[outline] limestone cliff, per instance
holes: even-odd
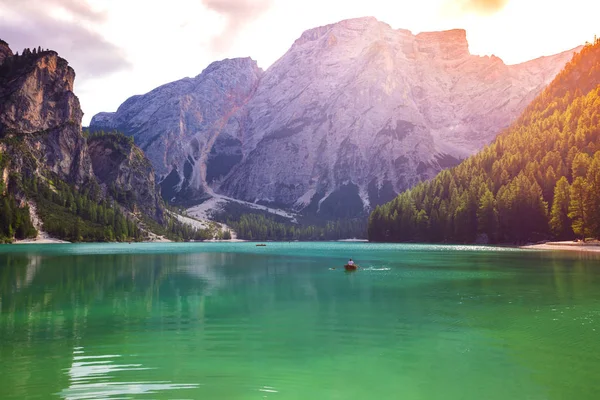
[[[57,53],[52,51],[45,51],[38,53],[27,51],[16,57],[6,45],[0,45],[0,53],[3,58],[0,68],[0,137],[6,142],[12,143],[14,148],[20,152],[27,150],[36,162],[31,166],[37,173],[41,170],[50,171],[69,182],[78,185],[84,183],[93,176],[84,138],[81,135],[81,121],[83,114],[78,100],[73,91],[75,73],[65,60],[59,57]],[[25,160],[21,157],[12,157],[16,167],[20,168]]]
[[[550,82],[572,56],[574,50],[516,65],[507,65],[499,58],[470,55],[465,30],[413,34],[406,30],[396,30],[373,18],[359,18],[313,29],[303,33],[286,54],[263,73],[250,59],[227,60],[213,64],[197,77],[170,83],[147,94],[130,98],[114,113],[102,113],[92,118],[92,130],[119,128],[134,137],[148,156],[160,176],[163,193],[169,199],[189,204],[202,200],[202,194],[214,191],[243,200],[340,217],[359,214],[365,210],[389,200],[397,193],[457,162],[480,149],[511,123],[534,97]]]

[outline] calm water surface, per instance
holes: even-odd
[[[351,243],[271,243],[265,248],[242,242],[238,244],[130,244],[0,246],[0,399],[390,399],[600,399],[600,258],[595,255],[555,253],[477,247],[361,244]],[[349,274],[339,268],[352,256],[364,269]]]

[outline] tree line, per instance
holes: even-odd
[[[0,179],[0,243],[10,243],[15,239],[23,239],[37,237],[37,231],[33,225],[30,216],[30,212],[28,204],[24,202],[18,201],[16,197],[8,183]],[[0,171],[4,171],[8,160],[1,152],[0,155]]]
[[[51,180],[45,180],[35,176],[22,178],[22,190],[36,203],[38,213],[43,222],[43,229],[50,235],[73,242],[90,241],[135,241],[143,239],[145,235],[131,218],[128,218],[115,201],[103,196],[99,185],[93,180],[83,187],[78,189],[59,179]]]
[[[54,53],[50,50],[44,49],[38,46],[38,48],[25,48],[20,55],[18,51],[12,56],[5,59],[0,67],[0,77],[7,77],[22,69],[23,67],[27,67],[31,64],[31,60],[41,55],[52,53]],[[0,43],[8,46],[7,42],[1,41]]]
[[[57,178],[39,177],[35,175],[23,175],[12,172],[6,182],[0,181],[0,243],[9,243],[16,239],[33,238],[38,234],[31,221],[29,206],[24,200],[18,202],[17,198],[33,200],[37,207],[37,212],[43,224],[43,230],[54,237],[73,242],[109,242],[138,241],[147,239],[147,233],[141,226],[175,241],[206,240],[219,235],[212,229],[201,230],[180,222],[170,214],[165,216],[162,224],[142,215],[136,220],[112,198],[103,194],[101,187],[93,179],[81,188],[77,188]],[[6,166],[6,158],[0,154],[0,171]]]
[[[364,238],[366,229],[366,221],[359,219],[350,219],[334,221],[329,221],[320,225],[306,225],[296,224],[289,222],[278,222],[272,217],[259,214],[243,214],[237,219],[226,219],[226,223],[236,232],[239,239],[261,241],[269,240],[278,241],[319,241],[334,240],[350,238]]]
[[[600,237],[600,42],[596,39],[594,44],[588,44],[565,68],[548,87],[524,112],[518,121],[481,152],[452,169],[443,171],[431,181],[422,183],[400,195],[390,203],[376,208],[369,217],[368,238],[374,241],[413,241],[469,243],[477,242],[506,243],[520,243],[550,239],[566,239]]]
[[[37,232],[30,218],[30,212],[28,204],[21,206],[17,203],[15,197],[8,194],[4,194],[0,196],[0,243],[11,243],[13,238],[20,239],[32,238],[37,236]]]
[[[134,137],[132,136],[128,136],[121,132],[116,130],[107,132],[103,130],[95,131],[92,132],[88,129],[83,129],[82,132],[82,136],[88,140],[88,142],[92,141],[96,139],[108,137],[117,143],[125,145],[132,146],[135,144]]]

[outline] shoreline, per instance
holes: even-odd
[[[174,242],[165,238],[161,237],[159,238],[153,239],[137,242],[130,242],[133,243],[155,243],[159,244],[168,243],[244,243],[249,241],[238,239],[224,240],[220,240],[214,239],[202,241],[180,242]],[[18,245],[39,244],[72,244],[72,242],[62,240],[50,237],[38,237],[34,238],[19,240],[15,240],[12,244]],[[108,244],[113,243],[129,243],[127,242],[88,242],[91,243],[104,243]]]
[[[33,244],[68,244],[72,242],[70,242],[58,239],[47,237],[41,237],[43,238],[26,239],[20,240],[16,240],[12,243],[15,244],[20,245]]]
[[[595,241],[586,243],[570,241],[564,241],[560,242],[550,242],[518,246],[513,247],[527,250],[550,251],[566,251],[577,252],[600,253],[600,242]],[[44,233],[44,234],[33,239],[15,240],[13,244],[21,245],[34,244],[70,244],[71,242],[54,238]],[[254,241],[250,241],[238,239],[222,240],[213,239],[197,242],[181,242],[184,243],[254,243]],[[175,243],[170,240],[159,236],[137,243]],[[368,243],[368,241],[357,240],[353,239],[337,240],[337,242],[357,242]]]
[[[592,242],[588,243],[568,241],[563,241],[561,242],[547,242],[547,243],[519,246],[519,248],[524,249],[534,250],[559,251],[570,251],[583,252],[600,253],[600,242]]]

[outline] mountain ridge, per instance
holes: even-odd
[[[336,211],[342,198],[348,198],[345,214],[357,215],[392,198],[403,190],[472,154],[491,141],[499,131],[507,126],[545,86],[571,57],[573,50],[511,66],[494,57],[470,55],[465,31],[460,29],[414,34],[407,30],[395,29],[373,18],[359,18],[306,30],[284,55],[265,71],[247,65],[238,70],[233,66],[213,81],[203,80],[198,86],[169,95],[164,85],[144,95],[130,98],[113,114],[99,114],[92,119],[91,130],[122,126],[125,133],[134,137],[148,155],[158,173],[164,197],[177,203],[194,205],[208,197],[212,191],[245,201],[317,213],[324,209]],[[163,114],[164,119],[146,118],[149,109]],[[180,82],[208,75],[207,68],[195,78],[186,78]],[[227,102],[232,95],[244,101]],[[220,107],[207,107],[208,102],[226,106]],[[162,96],[154,96],[159,88]]]

